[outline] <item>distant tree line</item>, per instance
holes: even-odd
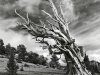
[[[26,48],[27,49],[23,44],[19,44],[17,47],[17,48],[11,46],[10,43],[6,45],[4,45],[4,43],[2,39],[0,39],[0,55],[5,55],[8,59],[10,57],[10,53],[13,48],[13,51],[15,52],[13,52],[15,56],[15,58],[19,64],[20,63],[23,61],[36,64],[45,65],[47,64],[47,58],[42,55],[37,54],[39,53],[31,52],[33,51],[27,52]]]

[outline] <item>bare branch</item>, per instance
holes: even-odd
[[[27,24],[31,23],[30,22],[28,12],[27,15]]]
[[[40,10],[43,12],[47,15],[53,20],[56,22],[58,21],[51,16],[53,15],[51,15],[45,11],[44,10]]]
[[[63,9],[62,11],[61,1],[60,3],[60,9],[62,18],[64,19],[64,14]],[[65,21],[66,20],[64,20],[64,21]]]
[[[55,16],[58,16],[58,12],[52,0],[49,0],[53,11]]]
[[[27,20],[22,16],[18,13],[17,14],[17,10],[15,8],[15,13],[27,23]]]

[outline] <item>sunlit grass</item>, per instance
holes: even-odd
[[[18,73],[17,71],[18,75],[64,75],[64,72],[62,70],[58,70],[51,68],[45,68],[44,66],[40,65],[38,66],[34,64],[28,63],[27,64],[31,66],[29,67],[24,67],[24,71],[19,71],[18,69]],[[0,75],[7,75],[6,70],[6,68],[7,64],[6,66],[8,59],[6,58],[0,58]],[[20,68],[22,64],[25,64],[25,62],[21,63],[18,63],[19,67]]]

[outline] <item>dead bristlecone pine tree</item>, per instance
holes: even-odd
[[[51,9],[49,10],[52,10],[53,14],[52,16],[50,13],[48,13],[44,10],[41,11],[46,14],[49,18],[49,19],[44,22],[43,20],[39,20],[40,22],[40,24],[36,24],[29,19],[29,17],[28,12],[26,17],[27,18],[25,18],[18,13],[16,9],[15,12],[15,13],[25,21],[25,23],[18,23],[18,24],[23,26],[23,28],[28,30],[29,33],[33,36],[34,36],[34,40],[35,38],[38,43],[41,43],[42,47],[46,49],[46,48],[48,49],[50,54],[52,55],[56,54],[57,55],[62,55],[62,53],[65,57],[65,58],[67,65],[66,75],[91,75],[91,74],[86,68],[83,63],[82,64],[85,55],[85,51],[84,51],[82,46],[78,46],[75,42],[75,39],[72,39],[72,38],[69,32],[69,26],[68,28],[69,23],[65,18],[64,14],[66,13],[64,12],[63,8],[65,5],[63,7],[63,3],[64,4],[66,0],[61,0],[62,3],[59,4],[59,7],[56,8],[56,7],[52,0],[49,0]],[[53,39],[55,42],[55,44],[51,45],[49,41],[46,39]],[[58,9],[61,13],[59,15],[58,11]]]
[[[17,73],[18,65],[16,63],[14,55],[15,57],[13,48],[11,48],[10,53],[9,59],[7,63],[7,74],[10,75],[17,75]]]

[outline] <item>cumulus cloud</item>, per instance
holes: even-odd
[[[12,44],[10,45],[15,47],[15,48],[20,44],[22,44],[26,46],[28,52],[31,51],[37,52],[42,55],[42,54],[46,52],[44,51],[43,51],[39,44],[35,43],[36,42],[33,38],[32,40],[32,36],[30,35],[25,36],[21,34],[16,33],[11,31],[7,32],[2,30],[0,30],[0,35],[3,35],[1,36],[0,37],[1,38],[4,40],[5,45],[9,44],[8,43]]]
[[[0,20],[0,29],[3,30],[7,30],[11,27],[15,27],[16,25],[16,23],[17,19],[15,18],[5,19],[1,17]]]

